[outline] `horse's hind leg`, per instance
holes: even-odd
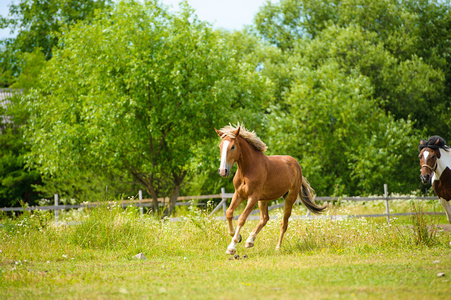
[[[254,246],[254,242],[256,238],[256,237],[263,227],[265,226],[269,219],[268,208],[268,202],[264,201],[260,201],[258,202],[260,213],[260,220],[258,224],[252,232],[249,237],[246,241],[245,246],[246,248],[250,248]]]
[[[451,224],[451,207],[448,201],[442,198],[440,198],[440,202],[444,208],[446,213],[448,222]]]
[[[283,219],[281,223],[281,231],[278,243],[275,250],[279,250],[281,246],[283,238],[288,226],[289,217],[291,216],[292,208],[292,207],[295,202],[297,198],[297,192],[290,191],[290,192],[285,199],[284,208],[284,214]]]

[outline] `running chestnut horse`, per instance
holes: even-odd
[[[420,153],[419,155],[421,168],[421,173],[420,177],[423,184],[432,183],[433,190],[439,198],[441,203],[445,210],[449,224],[451,221],[451,208],[449,202],[451,199],[451,148],[447,147],[444,139],[438,136],[433,136],[426,141],[421,140],[419,147]]]
[[[216,131],[222,140],[219,146],[221,153],[221,159],[219,173],[222,177],[230,177],[232,166],[237,162],[238,168],[233,180],[235,191],[230,205],[226,212],[226,216],[232,240],[225,253],[232,255],[236,253],[236,244],[242,241],[240,231],[244,225],[247,218],[257,203],[260,211],[260,221],[250,235],[245,244],[246,248],[253,247],[257,235],[269,220],[268,209],[269,201],[284,197],[284,213],[281,225],[281,231],[276,250],[280,249],[283,237],[286,232],[293,205],[299,195],[303,204],[313,213],[322,213],[327,207],[317,205],[314,200],[314,192],[302,174],[301,168],[297,160],[290,156],[267,156],[263,153],[268,148],[254,132],[250,132],[238,124],[237,127],[228,126]],[[235,231],[232,223],[233,212],[246,198],[247,202],[245,209],[238,219],[237,227]]]

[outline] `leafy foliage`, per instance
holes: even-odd
[[[8,105],[0,105],[0,166],[0,205],[1,207],[18,205],[21,201],[30,204],[36,204],[35,201],[39,199],[39,194],[33,191],[32,185],[41,183],[39,172],[35,170],[29,170],[25,168],[25,156],[29,150],[29,146],[26,142],[24,135],[23,125],[27,117],[26,111],[20,106],[20,95],[17,94],[8,100]]]
[[[103,10],[109,7],[112,3],[108,0],[65,0],[61,1],[45,0],[21,0],[17,3],[10,4],[9,16],[0,16],[0,28],[10,28],[11,32],[16,34],[15,38],[2,41],[2,48],[5,49],[0,56],[0,64],[2,68],[2,83],[8,85],[12,83],[13,78],[7,77],[11,75],[17,77],[23,70],[19,67],[20,53],[26,52],[30,53],[39,48],[44,55],[46,60],[51,59],[53,49],[58,43],[60,34],[64,28],[83,20],[88,20],[92,19],[96,10]]]
[[[255,19],[257,32],[261,37],[279,47],[283,52],[298,53],[297,44],[311,41],[316,50],[310,52],[315,63],[336,59],[348,68],[359,68],[363,74],[372,78],[375,90],[374,98],[378,100],[378,105],[398,119],[416,119],[415,127],[421,129],[426,128],[429,134],[447,135],[450,130],[448,119],[450,103],[450,58],[451,44],[449,39],[451,11],[449,2],[420,0],[402,1],[388,0],[378,1],[347,0],[325,1],[286,0],[276,4],[268,3],[257,15]]]
[[[296,81],[284,96],[284,104],[288,106],[284,110],[279,106],[274,107],[274,118],[270,120],[271,153],[289,153],[299,159],[305,174],[320,195],[337,193],[339,194],[358,195],[370,193],[382,193],[383,184],[388,182],[396,184],[389,187],[393,191],[415,188],[415,179],[404,180],[405,174],[395,173],[393,169],[405,167],[404,156],[413,158],[409,151],[414,148],[415,142],[410,134],[412,122],[396,121],[377,106],[372,98],[373,90],[369,79],[355,72],[348,75],[341,72],[337,64],[329,63],[315,70],[304,68],[299,69]],[[408,168],[416,167],[407,163]]]
[[[179,14],[173,16],[152,1],[144,4],[129,1],[119,3],[112,14],[102,13],[90,24],[84,23],[76,24],[61,40],[62,46],[55,54],[42,77],[42,87],[31,95],[28,100],[32,114],[28,133],[32,136],[33,145],[31,159],[45,174],[63,174],[82,165],[129,172],[155,200],[160,195],[176,197],[194,156],[201,149],[212,147],[213,129],[227,122],[245,118],[250,108],[258,112],[258,104],[265,99],[265,81],[247,63],[237,60],[220,35],[194,17],[189,7],[184,6]]]
[[[321,195],[336,193],[344,193],[349,195],[382,193],[383,184],[388,183],[392,192],[407,192],[419,188],[415,162],[415,145],[422,134],[441,134],[445,136],[449,131],[448,122],[445,118],[438,120],[437,115],[446,116],[451,98],[446,94],[448,65],[438,63],[449,56],[449,52],[424,51],[420,41],[425,39],[421,29],[425,18],[420,16],[416,4],[423,8],[435,20],[448,17],[450,6],[442,3],[421,1],[321,1],[286,0],[276,4],[268,3],[258,14],[255,19],[257,35],[276,46],[281,52],[282,63],[266,61],[263,73],[276,83],[278,92],[267,116],[269,127],[268,135],[272,140],[270,147],[273,153],[281,152],[294,155],[299,158],[306,174]],[[441,38],[447,27],[440,28],[436,45],[427,40],[431,48],[447,49],[447,40]]]
[[[218,161],[217,137],[212,128],[240,122],[256,132],[269,146],[268,154],[289,154],[299,159],[305,174],[319,194],[382,194],[383,183],[389,183],[389,191],[406,193],[419,188],[416,145],[421,137],[438,134],[446,138],[451,129],[451,5],[440,0],[331,0],[283,0],[275,4],[267,2],[255,17],[255,26],[232,32],[213,30],[209,24],[200,21],[185,1],[179,13],[171,13],[157,1],[137,2],[85,1],[82,7],[79,0],[51,1],[21,0],[10,8],[10,19],[1,18],[1,26],[18,31],[18,38],[2,41],[0,85],[24,89],[26,96],[16,109],[27,129],[17,126],[3,130],[1,150],[5,168],[4,182],[10,184],[10,174],[23,174],[9,171],[8,162],[23,170],[24,156],[30,167],[40,170],[44,185],[36,188],[43,194],[65,191],[67,197],[97,199],[105,196],[107,188],[113,196],[130,191],[139,183],[154,200],[154,210],[158,197],[167,196],[174,203],[177,195],[217,193],[222,186],[233,189],[231,180],[221,180],[216,173]]]

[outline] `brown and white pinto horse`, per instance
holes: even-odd
[[[240,232],[248,216],[258,202],[260,213],[260,221],[250,235],[245,244],[246,248],[253,247],[257,235],[269,220],[268,209],[268,202],[279,198],[283,196],[285,200],[284,207],[284,214],[281,226],[281,231],[276,250],[280,249],[285,231],[286,232],[293,205],[299,195],[302,202],[312,213],[322,213],[327,206],[318,206],[314,200],[314,192],[302,174],[301,168],[297,160],[290,156],[267,156],[263,153],[268,147],[258,138],[254,132],[250,132],[238,124],[237,127],[228,126],[216,131],[222,140],[219,146],[221,153],[221,159],[219,174],[223,177],[230,176],[232,166],[237,162],[238,168],[233,180],[235,191],[230,205],[226,212],[229,229],[229,233],[232,237],[231,243],[228,247],[226,253],[232,255],[236,252],[236,244],[242,241]],[[248,200],[245,208],[238,220],[236,231],[232,224],[233,212],[246,198]]]
[[[438,136],[433,136],[426,141],[421,140],[419,147],[420,153],[419,155],[421,167],[421,173],[420,177],[423,184],[432,183],[433,190],[439,198],[441,203],[445,210],[449,224],[451,221],[451,208],[449,202],[451,199],[451,148],[447,147],[444,139]]]

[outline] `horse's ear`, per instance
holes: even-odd
[[[222,137],[223,133],[223,131],[222,133],[219,129],[218,131],[215,127],[215,130],[219,136],[220,137]]]
[[[239,136],[240,128],[239,126],[233,133],[235,136],[236,137],[238,137]]]
[[[420,145],[424,143],[424,140],[422,138],[420,141]]]
[[[437,145],[438,145],[438,144],[440,141],[440,139],[437,139],[435,143],[433,144]]]

